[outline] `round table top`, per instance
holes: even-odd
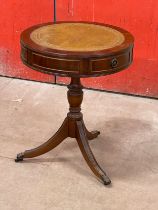
[[[59,22],[55,23],[47,23],[33,26],[25,30],[21,35],[21,45],[22,49],[21,54],[22,61],[27,65],[36,70],[51,74],[57,74],[63,76],[76,76],[81,77],[98,76],[102,75],[109,74],[122,70],[126,68],[131,64],[132,60],[132,52],[134,40],[133,36],[125,30],[114,26],[97,23],[87,22]]]
[[[96,25],[87,23],[62,23],[60,24],[53,24],[40,27],[34,30],[30,35],[31,40],[40,46],[52,49],[71,51],[95,51],[107,49],[115,47],[122,44],[124,42],[125,38],[123,34],[117,30],[110,27],[100,25]]]

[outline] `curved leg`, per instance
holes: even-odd
[[[85,133],[84,123],[83,125],[82,121],[77,121],[77,126],[78,132],[77,141],[81,151],[87,163],[95,175],[106,185],[110,184],[111,182],[109,178],[106,174],[101,168],[97,162],[90,148],[88,141],[86,137],[86,131]]]
[[[61,127],[59,129],[55,134],[55,135],[48,140],[48,141],[36,148],[30,150],[26,150],[24,153],[20,153],[18,154],[16,159],[14,160],[17,162],[22,161],[24,157],[25,158],[31,158],[42,155],[43,154],[51,150],[61,143],[64,139],[68,137],[68,119],[66,118],[63,123]]]
[[[100,133],[100,131],[97,131],[97,130],[89,132],[86,127],[84,123],[83,121],[83,123],[85,130],[86,136],[88,140],[92,140],[96,138],[97,138],[97,137]]]

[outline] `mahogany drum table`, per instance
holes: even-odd
[[[123,29],[114,26],[97,23],[85,22],[59,22],[55,23],[47,23],[31,27],[25,30],[21,35],[21,58],[24,64],[35,70],[49,74],[71,77],[71,81],[68,87],[67,97],[70,107],[67,116],[58,131],[47,141],[38,147],[18,154],[15,161],[17,162],[21,161],[25,158],[32,158],[43,154],[51,150],[61,143],[65,138],[70,137],[76,139],[83,156],[94,174],[106,185],[110,184],[111,182],[109,178],[99,165],[96,160],[90,148],[88,141],[97,137],[101,133],[98,131],[88,131],[84,123],[80,107],[83,99],[83,86],[81,85],[80,78],[107,75],[115,73],[127,68],[132,63],[134,39],[130,33]]]

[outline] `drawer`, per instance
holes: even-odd
[[[90,60],[90,69],[91,73],[99,73],[109,71],[114,71],[118,69],[123,68],[126,66],[127,66],[131,63],[132,59],[132,55],[131,51],[129,51],[127,52],[116,56],[112,56],[104,58],[98,59],[94,59]]]
[[[80,61],[78,60],[73,60],[57,58],[53,58],[48,56],[46,56],[36,53],[33,52],[32,55],[32,65],[35,66],[41,67],[51,71],[55,70],[58,71],[63,71],[73,72],[75,71],[79,73],[80,67]]]

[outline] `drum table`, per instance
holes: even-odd
[[[71,77],[71,81],[68,87],[67,97],[70,106],[68,114],[63,123],[55,135],[43,144],[36,148],[24,152],[17,155],[16,162],[22,161],[25,158],[32,158],[43,154],[51,150],[61,143],[65,139],[68,137],[75,138],[84,157],[87,163],[95,175],[106,185],[110,184],[111,182],[109,178],[99,165],[96,160],[90,148],[88,141],[97,137],[101,133],[98,131],[89,132],[84,123],[80,107],[83,99],[83,86],[81,85],[80,78],[107,75],[115,73],[127,68],[132,63],[134,38],[130,33],[120,28],[114,26],[97,23],[85,22],[58,22],[56,23],[47,23],[34,26],[25,30],[21,35],[21,58],[24,64],[35,70],[48,74],[54,74],[54,75]]]

